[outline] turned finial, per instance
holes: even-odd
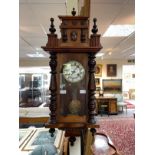
[[[73,8],[72,12],[71,12],[74,17],[76,14],[75,8]]]
[[[96,34],[98,31],[97,24],[96,26],[97,19],[95,17],[93,20],[94,24],[92,30],[91,30],[93,34]]]
[[[50,19],[51,23],[49,30],[51,33],[52,34],[54,34],[56,30],[54,27],[53,21],[54,23],[54,18],[52,18]]]

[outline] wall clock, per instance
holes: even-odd
[[[55,131],[55,127],[66,131],[64,136],[69,136],[69,139],[72,145],[75,140],[75,136],[81,136],[81,153],[83,155],[86,132],[90,127],[92,132],[95,132],[95,128],[100,127],[96,122],[95,118],[96,112],[96,106],[95,91],[96,89],[94,72],[96,63],[95,58],[95,54],[100,51],[102,47],[100,43],[100,35],[96,33],[98,31],[95,18],[93,21],[94,22],[91,36],[89,38],[89,18],[82,16],[75,16],[75,10],[73,16],[58,16],[61,21],[60,30],[61,34],[61,38],[58,39],[58,37],[55,33],[56,29],[54,27],[54,20],[55,19],[51,18],[51,26],[49,30],[48,39],[46,46],[41,47],[50,54],[50,60],[49,64],[51,69],[51,79],[49,88],[51,92],[51,98],[49,108],[51,112],[49,121],[46,125],[47,128],[50,128],[51,133]]]
[[[85,69],[84,68],[80,62],[73,60],[70,61],[64,64],[63,71],[63,75],[65,79],[69,82],[74,83],[81,81],[84,77],[85,73]]]

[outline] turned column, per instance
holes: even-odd
[[[56,123],[56,107],[57,109],[56,104],[57,99],[56,101],[57,84],[56,75],[57,59],[56,53],[52,52],[50,52],[50,60],[49,65],[51,69],[51,78],[50,85],[49,89],[51,93],[49,109],[50,109],[50,123]]]
[[[94,124],[96,123],[95,119],[96,111],[95,112],[96,108],[96,101],[95,94],[96,88],[95,79],[95,75],[94,75],[96,63],[95,58],[96,58],[95,55],[97,53],[91,52],[90,51],[88,58],[88,70],[89,74],[88,91],[88,123]],[[95,18],[94,17],[93,22],[94,22],[92,30],[91,30],[93,34],[91,35],[90,42],[90,47],[101,47],[100,42],[100,35],[97,34],[98,30],[97,25],[96,26],[97,19]]]
[[[88,90],[88,123],[96,124],[94,123],[96,123],[95,119],[96,111],[95,113],[96,105],[95,92],[96,88],[95,81],[95,77],[94,75],[96,63],[95,58],[95,54],[93,53],[89,53],[88,60],[88,69],[89,75]]]

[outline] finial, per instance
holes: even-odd
[[[73,8],[72,12],[71,12],[74,17],[76,14],[75,8]]]
[[[56,30],[54,27],[53,21],[54,23],[54,18],[52,18],[50,19],[51,23],[49,30],[51,33],[52,34],[54,34]]]
[[[93,18],[94,26],[93,24],[93,29],[91,30],[93,34],[96,34],[98,31],[97,24],[96,26],[97,19],[95,18]]]

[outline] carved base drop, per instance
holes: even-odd
[[[50,134],[51,132],[51,137],[54,137],[55,128],[50,128],[49,131]]]
[[[74,146],[74,142],[76,141],[76,137],[72,136],[70,137],[69,138],[70,143],[71,141],[71,146]]]

